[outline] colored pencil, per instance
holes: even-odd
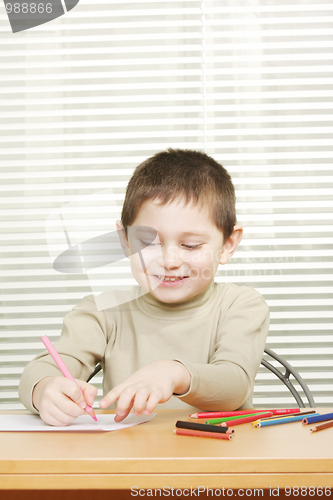
[[[234,429],[231,429],[226,426],[224,427],[218,427],[211,425],[206,424],[189,422],[185,421],[177,421],[175,425],[178,428],[188,429],[201,431],[208,432],[219,432],[228,434],[233,433],[234,433]]]
[[[213,425],[222,423],[227,421],[230,420],[230,417],[221,417],[223,418],[211,419],[205,422],[207,424],[211,424]],[[259,417],[262,413],[253,413],[245,416],[257,416],[258,419]],[[244,415],[238,415],[231,418],[234,420],[241,418],[244,418]]]
[[[217,439],[224,440],[231,440],[233,436],[232,434],[221,433],[215,432],[209,432],[199,431],[188,429],[175,429],[177,430],[172,431],[178,435],[187,436],[200,437]]]
[[[280,418],[284,418],[288,417],[297,416],[304,415],[302,416],[313,414],[317,412],[315,410],[311,410],[309,411],[298,413],[294,413],[282,415],[275,415],[268,417],[260,417],[260,419],[265,420],[270,420]]]
[[[256,426],[257,428],[275,425],[279,425],[294,422],[302,421],[303,417],[304,416],[300,415],[296,416],[283,418],[278,418],[273,420],[263,421],[258,421],[257,425]]]
[[[63,361],[51,342],[47,336],[47,335],[41,337],[42,341],[64,377],[75,382],[78,386],[83,396],[85,395],[82,390],[79,386],[74,378],[71,374]],[[97,418],[94,411],[92,407],[86,404],[85,411],[97,422]]]
[[[266,421],[280,419],[294,416],[298,416],[302,415],[302,416],[315,413],[317,412],[315,410],[307,411],[307,412],[289,414],[283,415],[278,415],[280,416],[275,415],[268,417],[261,418],[261,417],[256,420],[252,422],[252,426],[255,427],[256,427],[257,422],[262,421]]]
[[[245,416],[242,418],[241,418],[234,420],[229,420],[218,425],[225,427],[223,426],[239,425],[244,424],[249,422],[253,422],[254,420],[258,420],[258,415],[253,415],[255,416]],[[260,415],[265,416],[269,417],[273,414],[271,412],[267,412]]]
[[[319,414],[304,418],[302,422],[305,425],[312,423],[314,423],[331,420],[333,419],[333,413],[329,413],[327,414],[319,415]]]
[[[269,411],[273,413],[273,415],[278,414],[278,415],[282,414],[295,413],[300,412],[300,408],[295,408],[291,409],[274,409],[258,410],[256,409],[232,411],[208,412],[200,412],[192,414],[188,417],[193,418],[205,418],[210,419],[236,416],[239,415],[247,415],[255,413],[263,413]]]
[[[314,432],[326,429],[332,427],[333,427],[333,420],[332,420],[328,422],[317,426],[312,429],[311,427],[310,431],[313,432]]]

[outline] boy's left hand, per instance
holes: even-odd
[[[182,363],[171,360],[161,360],[149,364],[137,371],[124,382],[115,387],[101,400],[99,404],[102,409],[106,408],[118,400],[115,421],[120,422],[128,415],[132,408],[134,415],[138,416],[143,413],[149,416],[157,404],[168,401],[173,394],[184,394],[189,390],[191,377],[188,370]]]

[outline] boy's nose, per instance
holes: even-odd
[[[183,262],[181,256],[181,249],[177,249],[177,247],[173,246],[169,246],[167,247],[162,247],[162,256],[163,262],[162,264],[165,269],[170,269],[177,268],[181,266]]]

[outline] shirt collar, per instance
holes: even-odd
[[[216,287],[216,283],[213,281],[206,289],[196,296],[186,301],[177,303],[165,303],[157,299],[149,293],[143,294],[139,299],[140,307],[146,312],[154,316],[170,318],[179,315],[190,314],[191,316],[194,314],[203,312],[210,305],[209,303],[211,298],[215,293]]]

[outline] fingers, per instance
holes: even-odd
[[[151,390],[148,386],[147,388],[143,388],[136,394],[133,405],[133,412],[137,417],[143,414],[147,416],[151,414],[155,408],[159,403],[165,402],[165,399],[162,394],[161,390],[157,389]]]
[[[128,379],[111,390],[100,402],[100,408],[106,408],[117,401],[117,412],[116,421],[121,421],[126,417],[133,406],[133,413],[138,416],[142,414],[148,415],[153,411],[157,404],[162,403],[170,399],[176,387],[178,390],[179,382],[178,378],[183,378],[183,375],[178,365],[182,367],[179,363],[171,360],[163,360],[153,362],[141,368],[131,375]],[[178,374],[175,378],[174,372]]]
[[[45,384],[40,400],[39,412],[42,419],[47,423],[51,425],[61,426],[68,425],[79,416],[85,414],[84,408],[90,403],[93,404],[97,391],[92,385],[88,387],[88,383],[78,380],[76,383],[63,377],[54,377]],[[84,393],[81,392],[80,387]]]
[[[83,398],[86,403],[90,406],[92,406],[96,398],[98,391],[96,387],[84,381],[80,380],[76,380],[76,381],[80,388],[83,392]]]
[[[144,415],[148,416],[149,415],[152,413],[155,408],[161,401],[161,400],[160,396],[158,392],[153,392],[155,393],[152,393],[147,402],[146,407],[144,411]]]
[[[63,394],[78,406],[83,409],[86,407],[87,403],[84,396],[81,391],[80,388],[77,383],[74,382],[63,377],[59,380],[59,388],[62,394]]]
[[[150,415],[151,413],[160,402],[165,401],[160,390],[147,385],[146,386],[130,385],[123,388],[123,384],[116,387],[111,391],[100,401],[100,407],[105,408],[117,401],[115,421],[119,422],[125,419],[133,407],[134,416],[139,416],[143,414]]]
[[[40,415],[43,420],[50,425],[59,426],[64,426],[68,425],[72,422],[79,416],[83,415],[85,411],[72,401],[65,395],[59,395],[55,401],[46,401],[44,402],[40,411]]]
[[[107,408],[116,401],[119,397],[120,396],[123,385],[122,383],[121,385],[117,386],[114,388],[105,396],[103,398],[99,403],[99,406],[103,409]]]
[[[120,399],[120,403],[118,402],[116,410],[117,414],[114,421],[119,422],[126,418],[130,411],[133,405],[133,396],[135,392],[133,389],[133,386],[125,386],[124,384],[120,384],[114,388],[98,403],[101,408],[106,408],[115,402]]]
[[[123,418],[128,415],[129,411],[133,408],[133,412],[135,416],[141,415],[147,399],[149,396],[149,391],[148,387],[139,387],[132,385],[126,387],[122,392],[118,400],[117,407],[117,414]],[[119,419],[116,421],[120,421]]]
[[[118,409],[114,420],[116,421],[114,422],[120,422],[126,418],[130,412],[132,407],[131,405],[130,405],[125,412],[118,413]]]

